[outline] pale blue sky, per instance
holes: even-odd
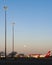
[[[41,53],[49,51],[47,50],[52,50],[52,0],[6,0],[6,5],[8,6],[7,15],[7,51],[10,52],[12,51],[12,47],[11,49],[12,45],[12,24],[10,23],[15,22],[15,50],[20,53],[24,53],[22,52],[27,53]],[[4,9],[3,8],[4,4],[4,0],[0,0],[0,51],[4,51]],[[26,45],[25,49],[24,46],[24,45]]]

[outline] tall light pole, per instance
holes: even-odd
[[[6,49],[6,41],[7,37],[6,39],[7,35],[7,22],[6,18],[7,6],[4,5],[5,15],[5,59],[7,54]]]
[[[15,23],[13,21],[12,26],[12,56],[13,58],[14,48],[14,25]]]

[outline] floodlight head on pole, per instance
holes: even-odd
[[[12,22],[13,27],[15,23],[16,22]]]
[[[6,6],[4,6],[4,10],[6,11],[8,7]]]

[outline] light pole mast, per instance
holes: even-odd
[[[15,53],[14,52],[14,25],[15,23],[13,21],[12,26],[12,53]],[[13,58],[13,54],[12,55]]]
[[[6,39],[7,35],[6,36],[7,32],[7,23],[6,18],[7,6],[4,5],[5,15],[5,59],[7,54],[6,49],[6,41],[7,37]]]

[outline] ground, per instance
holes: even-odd
[[[25,65],[43,65],[41,64],[46,65],[52,65],[52,58],[40,58],[42,59],[38,58],[40,59],[30,58],[9,58],[5,59],[0,59],[0,65],[21,65],[19,64],[23,65],[27,64]]]

